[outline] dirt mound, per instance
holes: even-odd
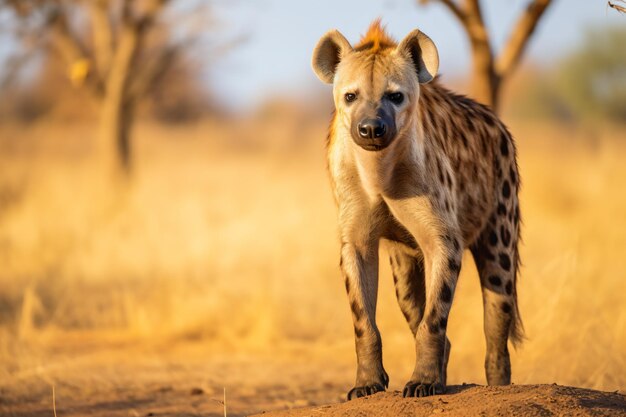
[[[527,417],[560,415],[575,416],[626,416],[626,397],[618,393],[610,393],[578,388],[554,385],[515,385],[500,387],[491,387],[472,385],[450,386],[446,395],[423,398],[403,398],[399,391],[382,393],[348,402],[336,404],[263,413],[263,417],[296,416],[410,416],[441,414],[447,416],[501,416],[510,415]]]

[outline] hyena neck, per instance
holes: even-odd
[[[412,128],[407,132],[400,132],[397,138],[386,148],[377,152],[367,151],[356,145],[349,134],[344,136],[345,143],[349,149],[363,189],[372,202],[379,200],[390,190],[397,186],[397,182],[410,177],[415,179],[415,175],[398,175],[399,172],[403,172],[407,169],[418,171],[423,170],[423,151],[421,147],[422,141],[417,138],[417,130]]]

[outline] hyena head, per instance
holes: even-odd
[[[436,47],[430,38],[418,30],[412,31],[398,44],[386,34],[379,21],[375,21],[358,45],[353,47],[340,32],[333,30],[325,34],[319,41],[313,53],[312,64],[314,71],[321,81],[332,84],[337,117],[336,121],[349,131],[355,144],[368,151],[378,151],[386,148],[408,129],[419,97],[419,83],[429,83],[436,75],[438,68],[438,55]]]

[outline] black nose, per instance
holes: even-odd
[[[386,124],[380,119],[366,119],[359,123],[358,128],[359,136],[363,138],[372,139],[379,138],[385,135],[387,128]]]

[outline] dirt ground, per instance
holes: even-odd
[[[349,382],[341,375],[349,375],[348,369],[335,362],[322,373],[317,371],[323,360],[319,355],[314,361],[298,359],[310,354],[297,347],[283,348],[280,352],[256,351],[239,352],[236,348],[228,351],[205,342],[164,342],[154,345],[95,340],[89,341],[82,335],[75,338],[68,336],[65,341],[58,340],[54,353],[46,352],[46,364],[25,372],[14,374],[12,378],[0,381],[0,416],[52,416],[55,406],[57,416],[224,416],[224,395],[228,416],[244,416],[264,411],[323,404],[340,401]],[[54,407],[52,389],[54,385]]]
[[[334,405],[328,405],[267,413],[261,414],[268,417],[291,416],[354,416],[358,415],[395,416],[408,416],[441,414],[447,416],[496,416],[511,415],[521,417],[562,415],[573,416],[611,416],[624,415],[626,411],[626,397],[617,393],[608,393],[577,388],[554,385],[529,385],[497,387],[488,387],[473,385],[457,386],[448,387],[448,394],[419,399],[413,398],[404,399],[399,391],[382,393],[352,401]]]
[[[389,368],[393,379],[389,392],[345,403],[345,393],[352,383],[353,364],[346,352],[350,346],[330,345],[324,348],[303,345],[281,346],[274,351],[263,350],[241,352],[235,347],[228,351],[205,341],[164,342],[153,345],[123,341],[118,343],[68,335],[64,339],[47,345],[54,348],[46,353],[47,364],[15,375],[12,379],[0,382],[0,415],[21,417],[56,416],[224,416],[244,416],[258,414],[273,416],[342,416],[361,415],[402,416],[444,413],[451,416],[471,415],[494,416],[505,415],[528,416],[569,415],[626,415],[626,397],[622,394],[553,385],[514,385],[506,387],[487,387],[469,383],[450,386],[447,394],[424,399],[402,399],[399,391],[403,381],[396,376],[403,371],[393,364]]]
[[[68,335],[62,340],[47,345],[55,347],[46,353],[47,365],[37,367],[0,382],[0,416],[64,416],[224,416],[266,415],[271,416],[369,416],[404,416],[441,414],[453,416],[479,415],[484,416],[539,416],[560,415],[585,416],[626,415],[626,397],[621,394],[555,385],[515,385],[504,387],[487,387],[469,383],[450,386],[446,395],[420,399],[403,399],[400,395],[402,370],[393,364],[389,367],[392,383],[389,392],[345,403],[345,394],[352,382],[353,364],[346,352],[350,346],[328,345],[325,349],[303,345],[281,346],[274,351],[263,350],[241,352],[235,347],[230,351],[203,341],[185,341],[174,343],[148,345],[141,343],[105,341]]]

